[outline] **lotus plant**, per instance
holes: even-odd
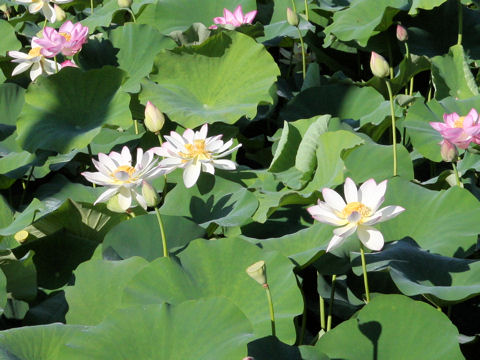
[[[40,39],[34,37],[31,42],[31,48],[28,53],[25,53],[17,51],[9,51],[8,55],[13,58],[12,62],[20,64],[14,68],[12,72],[12,76],[14,76],[30,69],[30,77],[33,82],[43,73],[50,75],[54,73],[61,67],[53,61],[45,58],[42,53],[42,47],[36,42]]]
[[[96,184],[108,187],[106,191],[98,197],[94,204],[105,202],[117,194],[119,207],[124,211],[128,210],[132,204],[134,198],[142,208],[147,209],[147,202],[141,193],[142,190],[138,190],[142,185],[145,182],[163,174],[165,170],[158,166],[158,159],[154,158],[154,153],[152,149],[145,152],[140,148],[137,149],[137,154],[136,165],[132,167],[132,157],[128,148],[125,145],[120,153],[113,151],[108,155],[101,153],[98,154],[98,161],[91,159],[98,172],[83,172],[82,175],[89,181]]]
[[[58,31],[50,27],[45,27],[43,30],[43,38],[37,40],[37,42],[42,48],[42,54],[47,57],[54,57],[60,53],[66,56],[72,56],[81,50],[82,46],[87,40],[89,30],[88,27],[83,26],[79,23],[74,24],[70,21],[67,21],[62,24]]]
[[[161,147],[153,148],[156,154],[164,157],[160,164],[168,173],[178,168],[184,169],[183,176],[184,185],[188,188],[192,187],[197,181],[202,171],[214,174],[215,168],[227,170],[232,170],[236,169],[236,165],[233,161],[219,158],[229,155],[241,146],[240,144],[232,148],[233,143],[232,139],[224,143],[221,139],[223,135],[218,135],[211,137],[207,137],[208,129],[208,124],[204,124],[199,131],[194,131],[190,129],[186,129],[182,135],[172,131],[169,136],[165,136],[166,142],[163,143]]]
[[[29,4],[28,7],[29,12],[33,14],[41,11],[44,16],[50,23],[54,23],[57,19],[57,13],[50,3],[57,4],[64,4],[70,2],[74,0],[57,0],[53,1],[49,0],[15,0],[22,4]]]
[[[252,24],[253,21],[257,13],[257,10],[252,11],[245,14],[243,14],[242,6],[239,4],[232,14],[232,12],[225,8],[223,12],[224,16],[222,17],[215,17],[213,20],[216,25],[209,26],[209,29],[218,29],[217,25],[229,25],[233,27],[238,27],[244,24]]]

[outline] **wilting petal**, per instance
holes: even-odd
[[[368,226],[360,225],[357,230],[357,234],[360,240],[364,246],[371,250],[378,251],[382,249],[384,245],[384,239],[382,233],[378,230],[372,227]]]

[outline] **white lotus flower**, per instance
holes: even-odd
[[[146,209],[147,205],[145,200],[141,194],[141,188],[138,193],[137,188],[141,187],[143,181],[147,181],[165,173],[165,170],[158,166],[158,159],[154,159],[154,154],[152,149],[145,152],[140,148],[137,149],[137,162],[134,168],[132,165],[132,158],[129,149],[125,146],[120,153],[113,151],[108,155],[101,153],[98,154],[99,161],[92,159],[93,163],[99,172],[83,172],[82,175],[89,181],[96,184],[109,187],[94,203],[104,202],[118,194],[118,203],[123,210],[127,210],[132,205],[132,198],[136,199],[140,206]]]
[[[31,49],[28,53],[24,53],[17,51],[9,51],[8,55],[13,58],[12,62],[19,63],[12,72],[12,77],[27,70],[31,67],[30,73],[30,77],[32,81],[39,77],[42,73],[46,73],[48,75],[54,74],[57,70],[56,69],[60,70],[61,66],[60,64],[55,65],[54,61],[47,59],[41,54],[41,47],[34,42],[39,38],[33,37],[31,44]]]
[[[324,188],[322,192],[325,202],[319,200],[317,205],[308,208],[307,211],[311,214],[313,218],[321,222],[336,226],[343,226],[334,230],[334,235],[330,241],[327,248],[327,252],[338,246],[349,236],[356,232],[358,237],[365,247],[377,251],[382,249],[384,245],[383,233],[371,226],[377,223],[382,222],[395,217],[405,210],[402,206],[388,206],[378,210],[378,209],[383,202],[387,184],[387,179],[377,185],[374,179],[366,180],[358,190],[353,180],[347,177],[344,186],[344,193],[346,202],[337,192],[328,188]]]
[[[241,146],[240,144],[230,149],[233,143],[232,138],[225,143],[221,140],[222,134],[207,138],[208,125],[206,124],[201,127],[200,131],[195,132],[190,129],[186,129],[182,135],[172,131],[169,136],[165,136],[166,141],[159,147],[154,149],[156,154],[164,157],[160,164],[163,168],[167,169],[167,174],[177,168],[184,168],[183,177],[184,183],[187,188],[192,187],[198,179],[201,171],[203,171],[214,174],[214,168],[218,168],[228,170],[232,170],[236,169],[236,165],[233,161],[225,159],[218,159],[231,153]]]
[[[74,0],[57,0],[53,1],[49,0],[16,0],[16,2],[23,4],[29,4],[28,7],[29,12],[33,14],[41,11],[44,16],[50,23],[54,23],[57,17],[56,13],[54,9],[50,3],[62,4],[70,2]]]

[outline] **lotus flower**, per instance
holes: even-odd
[[[450,143],[453,144],[462,149],[467,149],[469,145],[472,141],[480,145],[480,131],[479,114],[473,107],[466,116],[460,116],[456,113],[446,114],[443,115],[444,122],[430,122],[431,126],[440,133],[442,137]],[[440,144],[444,144],[443,140]]]
[[[78,68],[78,67],[74,61],[72,60],[66,60],[62,62],[61,65],[62,68],[69,67],[73,67]]]
[[[165,170],[158,166],[158,159],[154,159],[154,153],[151,149],[145,152],[140,148],[137,149],[137,156],[135,168],[132,165],[132,158],[129,149],[125,146],[120,153],[113,151],[108,155],[101,153],[98,154],[98,161],[91,159],[98,172],[83,172],[82,175],[89,181],[96,184],[109,187],[106,191],[98,197],[94,204],[106,201],[118,193],[118,202],[122,210],[126,210],[131,207],[133,198],[137,200],[138,204],[145,209],[147,208],[147,202],[138,190],[144,182],[164,174]]]
[[[371,226],[395,217],[406,209],[399,206],[388,206],[378,210],[381,204],[383,203],[387,185],[387,179],[377,185],[374,179],[367,180],[358,190],[353,180],[347,177],[344,186],[344,192],[346,201],[336,192],[328,188],[324,188],[322,192],[325,202],[319,200],[317,205],[309,207],[307,210],[315,220],[335,226],[341,226],[333,231],[334,235],[327,246],[327,252],[337,247],[348,237],[356,232],[359,239],[365,247],[377,251],[382,249],[384,244],[384,239],[382,233],[378,230]]]
[[[56,66],[54,61],[46,59],[41,52],[42,49],[37,43],[38,38],[34,37],[31,43],[31,49],[28,53],[24,53],[17,51],[9,51],[8,55],[13,58],[12,62],[19,63],[12,72],[12,77],[27,70],[31,67],[30,73],[30,77],[33,82],[43,73],[50,75],[56,72],[57,68],[60,69],[61,67],[58,63]]]
[[[70,2],[74,0],[57,0],[53,1],[49,0],[15,0],[18,2],[24,4],[29,4],[28,9],[31,14],[41,11],[44,16],[50,23],[54,23],[57,19],[56,13],[54,9],[50,3],[62,4]]]
[[[47,57],[53,57],[60,53],[66,56],[72,56],[81,50],[83,44],[87,41],[88,27],[84,27],[79,23],[74,24],[70,21],[63,23],[58,31],[50,27],[45,27],[43,30],[43,38],[38,40],[37,42],[42,48],[42,54]]]
[[[218,159],[231,153],[241,146],[240,144],[230,149],[233,143],[231,139],[225,143],[221,139],[223,135],[219,135],[207,138],[208,126],[206,123],[199,131],[195,132],[190,129],[186,129],[182,135],[172,131],[169,136],[165,136],[166,141],[161,146],[154,149],[156,154],[165,157],[159,164],[166,169],[168,173],[177,168],[184,168],[183,177],[184,183],[187,188],[192,187],[198,179],[201,171],[203,171],[214,174],[214,167],[227,170],[232,170],[236,169],[236,165],[233,161],[224,159]]]
[[[224,8],[224,17],[215,17],[213,20],[215,24],[222,25],[230,25],[234,27],[238,27],[244,24],[252,24],[253,21],[258,11],[256,10],[249,12],[244,15],[243,13],[242,6],[238,5],[234,12],[229,11],[228,9]],[[208,28],[211,29],[215,29],[219,28],[215,25],[213,25]]]

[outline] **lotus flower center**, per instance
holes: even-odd
[[[72,37],[70,33],[60,32],[59,31],[59,35],[63,36],[67,41],[71,41],[71,39]]]
[[[465,117],[466,116],[462,116],[460,117],[454,121],[454,127],[457,128],[463,128],[463,124]]]
[[[31,58],[36,57],[41,55],[41,47],[35,47],[31,49],[28,53],[28,54]]]
[[[193,144],[186,144],[185,147],[187,151],[187,153],[180,152],[179,154],[184,158],[189,159],[203,160],[207,160],[211,158],[211,157],[210,153],[206,150],[205,145],[205,140],[199,139],[201,140],[194,140]]]
[[[367,217],[371,215],[372,211],[370,208],[359,202],[349,202],[342,211],[341,214],[344,218],[348,218],[353,212],[357,212],[361,215],[362,219],[363,217]]]
[[[131,166],[127,165],[122,165],[117,168],[111,175],[118,183],[122,183],[131,182],[136,180],[136,178],[132,178],[135,172],[135,168]]]

